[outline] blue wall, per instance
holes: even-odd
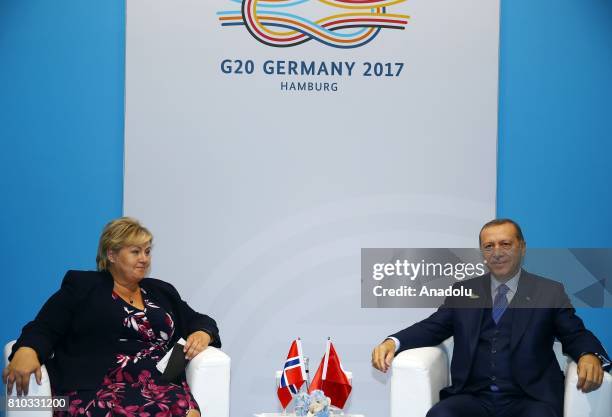
[[[57,288],[66,268],[93,268],[98,234],[106,221],[121,214],[122,204],[123,124],[125,5],[123,1],[41,0],[3,0],[0,10],[0,153],[2,204],[0,211],[0,262],[4,291],[0,305],[1,341],[14,338],[44,300]],[[498,214],[513,217],[523,224],[529,245],[552,247],[612,247],[612,191],[610,173],[612,118],[612,2],[603,0],[502,0]],[[588,325],[604,340],[609,351],[612,347],[612,332],[606,323],[611,311],[581,311]]]
[[[0,186],[1,193],[0,224],[0,265],[2,284],[0,308],[1,344],[18,336],[21,326],[31,319],[47,297],[58,288],[66,268],[94,268],[98,234],[107,220],[122,214],[124,59],[125,9],[123,1],[41,0],[3,0],[0,4]]]
[[[577,1],[573,0],[502,0],[500,79],[498,204],[498,216],[514,218],[522,225],[529,247],[612,247],[612,1],[600,0]],[[608,351],[612,352],[612,328],[609,324],[612,313],[611,309],[578,311],[582,318],[604,343]]]

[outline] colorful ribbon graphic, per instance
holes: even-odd
[[[341,48],[355,48],[366,44],[373,40],[378,35],[382,28],[403,30],[408,22],[409,16],[401,14],[387,14],[387,7],[407,1],[405,0],[316,0],[331,7],[345,9],[345,13],[331,15],[315,21],[287,12],[286,9],[315,0],[231,0],[232,2],[241,4],[241,10],[223,11],[217,13],[222,26],[245,26],[251,35],[259,41],[267,45],[277,47],[289,47],[298,45],[313,39],[326,45]],[[280,31],[276,28],[286,29]]]

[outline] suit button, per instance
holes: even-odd
[[[497,350],[496,349],[492,349],[491,352],[492,354],[496,354]]]
[[[494,345],[497,341],[497,339],[495,338],[494,339],[493,337],[492,342]]]
[[[489,378],[493,381],[497,380],[496,379],[496,376],[492,376]]]

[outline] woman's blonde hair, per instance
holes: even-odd
[[[152,243],[153,236],[149,230],[140,224],[138,220],[128,217],[121,217],[110,222],[105,226],[100,237],[96,261],[98,271],[108,271],[110,262],[108,258],[108,253],[109,249],[115,253],[125,246],[134,245],[141,245],[145,243]]]

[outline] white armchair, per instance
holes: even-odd
[[[406,350],[397,355],[392,364],[390,400],[391,410],[391,417],[424,417],[429,409],[439,401],[439,391],[450,384],[450,362],[452,358],[453,344],[453,339],[449,338],[438,346]],[[566,376],[565,383],[564,417],[612,417],[612,376],[606,372],[602,386],[596,391],[586,394],[576,390],[577,378],[576,363],[562,354],[560,343],[555,343],[554,348],[557,359]]]
[[[187,380],[193,395],[201,409],[203,417],[229,417],[230,369],[231,361],[229,356],[217,348],[209,347],[191,360],[186,369]],[[51,389],[49,377],[44,365],[42,369],[43,378],[40,387],[36,382],[33,375],[30,380],[28,396],[51,396]],[[23,411],[8,411],[5,417],[51,417],[52,413],[48,411],[33,411],[29,412]],[[8,357],[15,340],[7,344],[4,349],[4,365],[8,365]]]

